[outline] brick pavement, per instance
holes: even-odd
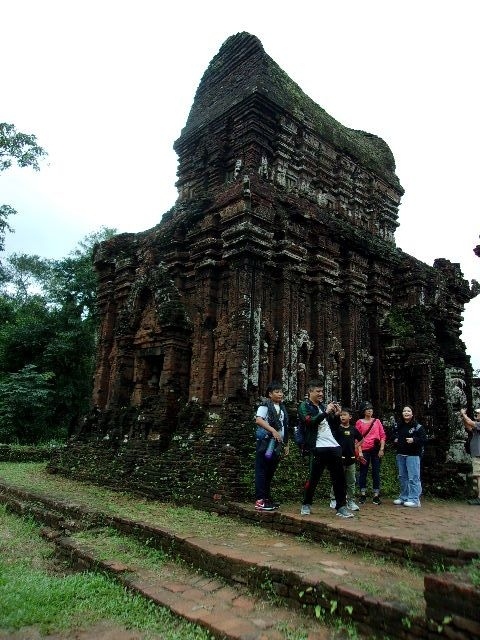
[[[439,560],[444,559],[456,565],[467,559],[480,556],[480,506],[474,506],[460,501],[424,500],[420,509],[393,505],[392,499],[384,499],[380,507],[369,502],[365,503],[352,519],[339,519],[325,501],[314,503],[311,516],[299,516],[300,504],[286,504],[277,512],[255,513],[251,504],[235,504],[229,510],[242,518],[259,522],[274,529],[300,534],[307,532],[315,539],[334,541],[340,534],[345,542],[349,540],[356,546],[363,546],[385,551],[432,566]]]

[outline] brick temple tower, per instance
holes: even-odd
[[[324,378],[327,395],[356,408],[362,399],[370,399],[385,420],[405,402],[412,403],[445,457],[452,439],[451,413],[458,402],[458,393],[471,394],[471,368],[460,335],[463,307],[476,293],[463,278],[459,266],[440,258],[432,268],[396,248],[394,237],[403,190],[395,173],[394,157],[386,143],[374,135],[344,127],[310,99],[265,52],[260,41],[246,32],[229,37],[211,62],[200,83],[186,124],[174,146],[178,156],[178,200],[157,226],[139,234],[122,234],[100,245],[94,259],[98,274],[101,323],[93,401],[116,427],[123,411],[123,432],[135,437],[138,419],[147,420],[149,438],[173,433],[180,403],[195,399],[202,407],[219,408],[231,401],[251,406],[272,378],[282,380],[288,401],[294,403],[303,397],[308,378]]]

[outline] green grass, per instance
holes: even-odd
[[[464,567],[450,567],[445,570],[465,577],[466,580],[471,582],[474,587],[480,588],[480,560],[474,559],[472,562]]]
[[[153,569],[157,570],[163,567],[165,563],[172,560],[164,551],[151,548],[147,542],[142,542],[119,533],[113,528],[106,527],[99,529],[82,531],[72,534],[71,538],[81,544],[86,546],[95,548],[95,557],[101,561],[106,561],[114,559],[119,562],[126,565],[134,565],[138,569]]]
[[[480,588],[480,560],[474,560],[468,568],[468,573],[473,585],[477,588]]]
[[[148,637],[161,637],[167,640],[206,640],[211,637],[207,631],[177,618],[166,609],[158,607],[118,585],[106,575],[90,572],[70,573],[66,566],[55,560],[51,545],[40,537],[38,527],[32,521],[19,518],[8,513],[4,506],[0,505],[0,629],[11,632],[34,625],[43,635],[57,633],[72,633],[77,629],[84,628],[101,621],[107,621],[126,628],[146,632]]]
[[[249,542],[267,536],[278,538],[281,534],[248,524],[243,524],[235,519],[186,507],[181,507],[122,492],[113,491],[105,488],[47,473],[43,463],[0,463],[0,480],[36,492],[102,512],[129,518],[162,527],[185,536],[229,539],[233,541],[239,537],[248,537]],[[304,544],[337,554],[341,553],[347,563],[354,553],[356,562],[368,565],[370,578],[354,584],[372,594],[395,600],[400,597],[414,613],[420,613],[419,606],[422,584],[422,573],[405,563],[391,562],[380,555],[364,550],[360,556],[347,545],[341,547],[328,543],[313,543],[304,535]],[[180,574],[189,568],[160,551],[153,549],[149,544],[121,534],[113,529],[106,527],[100,530],[85,530],[70,535],[77,542],[94,550],[94,556],[100,560],[114,560],[127,566],[146,570],[160,578],[165,564],[165,570]],[[50,554],[50,547],[37,536],[39,542],[35,541],[36,554]],[[83,611],[71,613],[71,619],[89,619]],[[35,565],[27,550],[25,556],[28,560],[25,566]],[[288,637],[303,639],[303,630],[296,635],[289,632]],[[268,582],[263,581],[262,587],[266,593],[270,591]],[[101,594],[101,587],[92,585],[91,589]],[[23,553],[12,552],[12,556],[20,557]],[[136,619],[136,614],[132,612],[132,620]],[[6,544],[14,543],[11,537]]]
[[[207,640],[210,636],[205,630],[177,619],[167,611],[138,596],[134,595],[103,574],[90,572],[72,574],[68,566],[59,562],[53,554],[52,545],[39,536],[39,529],[31,519],[23,519],[8,513],[4,506],[0,505],[0,554],[3,559],[0,563],[0,631],[13,632],[29,626],[43,634],[61,633],[63,638],[70,638],[76,630],[92,628],[92,634],[97,624],[104,626],[139,631],[146,640]],[[145,581],[184,581],[191,570],[182,562],[171,558],[162,552],[151,548],[147,543],[134,540],[110,528],[106,528],[77,532],[70,537],[85,548],[99,561],[115,560],[129,567],[134,575],[141,575]],[[278,622],[278,635],[286,640],[307,640],[312,630],[318,630],[315,621],[292,612],[289,622]],[[340,638],[344,638],[344,630],[348,628],[352,638],[356,637],[353,625],[335,621]],[[337,638],[337,633],[332,631],[330,638]]]
[[[46,472],[44,463],[12,463],[0,462],[0,480],[31,491],[46,494],[51,497],[100,511],[106,514],[129,518],[167,528],[175,533],[195,537],[205,537],[213,534],[236,538],[241,530],[248,531],[249,538],[265,535],[261,527],[242,526],[233,518],[203,511],[187,506],[176,506],[123,492],[118,492],[94,485],[68,479],[58,475],[52,475]],[[275,531],[272,536],[278,535]]]

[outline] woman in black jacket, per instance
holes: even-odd
[[[406,405],[403,409],[401,418],[394,428],[394,441],[397,451],[396,460],[399,474],[400,490],[400,494],[398,498],[394,500],[394,504],[409,507],[420,507],[420,497],[422,492],[422,488],[420,474],[420,461],[426,439],[426,433],[423,426],[415,420],[412,407]]]

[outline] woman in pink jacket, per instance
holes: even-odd
[[[361,444],[363,458],[359,473],[359,486],[361,494],[359,501],[362,505],[366,500],[366,491],[368,470],[371,463],[373,490],[373,504],[380,505],[380,472],[381,460],[384,454],[386,435],[383,425],[379,419],[373,417],[373,405],[369,402],[364,402],[360,408],[360,413],[364,415],[354,424],[363,437]]]

